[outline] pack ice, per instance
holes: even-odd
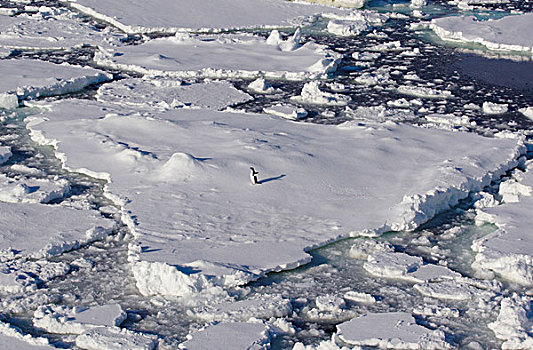
[[[112,50],[102,50],[96,54],[95,59],[99,65],[152,75],[161,75],[177,78],[252,78],[263,77],[294,80],[319,77],[335,70],[341,57],[323,46],[311,42],[300,44],[301,36],[300,29],[291,38],[283,39],[278,31],[273,31],[267,39],[258,36],[241,34],[207,35],[191,35],[180,33],[173,37],[154,39],[140,45],[126,46]]]
[[[176,2],[171,0],[158,0],[152,1],[148,4],[141,0],[109,0],[105,1],[95,0],[61,0],[82,12],[107,22],[127,33],[147,33],[151,32],[164,33],[174,33],[179,30],[202,31],[227,30],[231,29],[286,26],[301,23],[303,19],[314,19],[317,15],[338,10],[323,6],[309,5],[281,0],[218,0],[215,7],[211,0],[189,0]]]
[[[0,60],[0,75],[2,78],[0,81],[0,108],[16,108],[20,99],[63,94],[80,90],[89,85],[106,81],[111,79],[111,75],[95,69],[90,68],[73,66],[66,64],[60,65],[37,60]]]
[[[432,20],[430,26],[435,32],[440,37],[444,40],[467,43],[475,43],[483,45],[490,50],[509,51],[519,51],[533,56],[533,39],[531,36],[531,29],[533,26],[533,13],[526,13],[528,14],[512,15],[499,19],[491,19],[484,21],[476,19],[474,16],[457,16],[445,17]]]
[[[162,112],[111,114],[106,106],[91,102],[91,108],[72,108],[88,102],[69,100],[49,106],[50,110],[28,124],[33,139],[41,144],[53,144],[65,167],[107,180],[106,194],[122,207],[123,218],[136,237],[130,248],[130,260],[138,289],[145,295],[159,294],[181,296],[194,295],[200,291],[217,292],[216,286],[231,286],[245,283],[271,271],[292,268],[310,260],[307,250],[347,236],[375,235],[388,230],[412,230],[441,211],[449,208],[473,191],[478,191],[518,163],[518,159],[525,151],[521,139],[490,139],[471,134],[431,130],[396,124],[364,125],[357,123],[329,126],[297,123],[271,116],[192,109],[174,109]],[[247,177],[251,165],[259,172],[259,185],[252,185]]]

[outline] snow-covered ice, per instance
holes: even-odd
[[[57,306],[51,305],[42,307],[35,311],[34,315],[33,324],[37,327],[53,333],[81,334],[98,327],[111,327],[118,326],[126,319],[127,315],[118,304],[110,304],[106,305],[89,307],[80,307],[68,308],[64,306]]]
[[[477,222],[493,222],[499,227],[496,231],[474,242],[472,247],[476,254],[474,267],[495,272],[503,278],[520,284],[529,286],[533,285],[533,241],[531,237],[531,218],[530,214],[533,203],[532,191],[533,185],[533,171],[529,162],[528,169],[525,173],[518,173],[517,179],[508,180],[509,184],[500,186],[500,195],[503,199],[503,204],[489,208],[485,208],[478,211]]]
[[[512,15],[499,19],[490,19],[485,21],[479,20],[473,16],[453,16],[440,18],[432,20],[430,26],[443,40],[447,40],[455,42],[474,43],[484,45],[488,50],[511,51],[520,51],[533,56],[533,39],[530,34],[533,23],[533,13],[527,13],[525,14]]]
[[[425,98],[444,98],[442,99],[453,97],[452,93],[450,91],[442,90],[437,90],[437,89],[420,86],[406,85],[402,85],[397,87],[398,94],[420,97]]]
[[[156,348],[158,343],[156,336],[134,332],[126,329],[115,327],[99,327],[77,336],[75,340],[76,347],[86,350],[152,350]]]
[[[300,44],[298,39],[293,37],[281,41],[272,39],[272,35],[267,39],[258,36],[239,34],[201,35],[190,36],[179,32],[175,37],[154,39],[142,44],[133,46],[126,46],[112,50],[102,50],[95,57],[99,65],[137,72],[144,74],[164,75],[176,78],[194,78],[198,77],[217,78],[245,78],[250,79],[260,77],[295,80],[320,77],[330,72],[335,71],[340,55],[328,50],[324,46],[311,42]]]
[[[262,78],[258,78],[252,82],[247,86],[247,89],[253,92],[263,94],[271,94],[276,93],[282,91],[279,89],[277,89],[271,86],[266,80]]]
[[[106,81],[111,79],[111,75],[95,69],[90,68],[73,66],[66,64],[60,65],[37,60],[31,60],[19,59],[17,60],[1,60],[0,63],[0,98],[0,108],[14,108],[18,106],[18,99],[31,98],[46,96],[63,94],[78,91],[90,85]]]
[[[99,88],[97,94],[97,98],[100,102],[139,108],[149,110],[155,108],[163,110],[172,108],[189,106],[209,109],[220,110],[235,104],[246,102],[252,99],[251,96],[235,88],[231,83],[224,81],[206,81],[202,83],[192,84],[185,84],[178,80],[166,79],[160,79],[149,77],[143,79],[139,78],[125,79],[106,84]]]
[[[304,108],[292,105],[286,104],[277,104],[272,106],[263,108],[264,112],[272,115],[281,117],[287,119],[294,120],[298,120],[306,117],[308,113]]]
[[[28,203],[48,203],[56,199],[61,198],[69,191],[69,183],[64,179],[51,180],[45,179],[26,179],[10,178],[0,173],[0,201],[10,203],[19,203],[23,202]],[[20,168],[15,166],[15,170]]]
[[[224,322],[208,326],[203,329],[193,333],[188,336],[188,340],[180,345],[180,349],[194,350],[213,349],[241,350],[242,349],[266,349],[271,336],[271,332],[269,327],[263,323],[257,322],[252,323],[242,322]]]
[[[20,330],[11,326],[6,323],[0,321],[0,343],[4,349],[23,350],[52,350],[57,348],[50,345],[48,339],[40,337],[32,337],[31,335],[27,335],[23,334]]]
[[[414,317],[410,314],[403,312],[396,312],[394,313],[374,313],[366,314],[343,323],[337,325],[337,332],[336,337],[342,342],[349,345],[366,346],[377,347],[387,349],[451,349],[452,347],[445,339],[445,332],[438,330],[432,330],[419,325],[415,321]]]
[[[533,107],[525,107],[520,109],[519,110],[520,114],[521,113],[528,118],[533,120]]]
[[[342,237],[361,234],[377,234],[389,230],[412,229],[486,185],[517,164],[517,158],[525,152],[521,139],[491,139],[469,134],[430,130],[391,124],[371,127],[348,123],[338,126],[300,124],[264,115],[224,113],[206,110],[176,109],[160,113],[155,111],[149,116],[110,114],[105,105],[92,104],[88,109],[72,108],[80,103],[71,100],[49,106],[51,110],[27,125],[38,143],[53,145],[67,168],[107,180],[106,194],[122,207],[124,219],[136,236],[136,243],[130,246],[130,259],[139,290],[144,294],[190,295],[215,285],[232,285],[245,283],[267,272],[291,268],[306,262],[311,258],[303,251]],[[261,185],[249,185],[248,174],[250,164],[258,170]],[[310,195],[321,198],[321,206],[313,205]],[[368,164],[375,164],[382,176],[376,177],[377,170]],[[190,275],[188,268],[198,272]]]
[[[7,146],[0,146],[0,164],[3,164],[7,162],[11,157],[12,156],[11,147]]]
[[[508,110],[508,104],[503,104],[493,103],[487,101],[483,103],[482,108],[483,113],[490,115],[494,115],[506,113]]]
[[[502,349],[529,349],[533,347],[533,337],[531,331],[531,320],[529,315],[531,314],[531,297],[525,296],[520,296],[513,292],[513,295],[504,298],[501,302],[500,311],[496,321],[488,324],[489,328],[494,331],[496,337],[504,341],[502,345]]]
[[[148,5],[142,0],[118,0],[110,1],[88,0],[61,0],[82,12],[110,23],[127,33],[174,33],[180,30],[201,31],[209,31],[229,29],[283,26],[299,24],[304,20],[314,20],[316,16],[325,13],[341,11],[323,6],[301,4],[280,0],[218,0],[216,6],[209,0],[182,1],[178,2],[167,0],[155,0]]]
[[[348,104],[351,100],[349,96],[341,94],[324,92],[320,88],[320,82],[315,80],[307,83],[304,85],[299,96],[295,96],[291,97],[291,100],[302,103],[307,104],[312,104],[332,106],[344,106]]]
[[[0,202],[0,224],[3,229],[0,235],[0,258],[9,259],[20,257],[27,257],[38,258],[56,255],[92,241],[103,238],[112,233],[115,227],[115,222],[101,217],[98,212],[89,210],[81,210],[58,206],[27,203],[6,203]],[[26,223],[21,227],[20,222]]]

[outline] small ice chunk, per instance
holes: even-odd
[[[267,94],[271,94],[275,93],[280,92],[280,90],[273,87],[264,79],[263,78],[259,78],[251,82],[247,87],[247,89],[251,91],[256,93]]]
[[[520,109],[519,110],[520,114],[521,113],[528,118],[533,120],[533,107],[525,107]]]
[[[41,179],[18,179],[10,178],[0,173],[0,201],[11,203],[48,203],[56,199],[61,198],[69,191],[70,187],[68,181],[64,179],[55,180]]]
[[[305,118],[308,114],[306,110],[303,108],[292,105],[284,104],[277,104],[272,106],[263,108],[264,112],[273,115],[281,117],[286,119],[293,120],[297,120]]]
[[[137,333],[129,330],[116,327],[98,327],[76,337],[75,343],[77,347],[86,350],[151,350],[155,349],[158,343],[156,336]]]
[[[13,109],[18,107],[19,105],[18,98],[16,94],[10,93],[0,93],[0,108],[7,109]]]
[[[464,300],[469,300],[480,291],[476,288],[466,283],[460,282],[453,280],[443,280],[445,281],[431,282],[427,282],[413,285],[413,288],[418,291],[422,295],[438,299],[463,301]]]
[[[452,92],[444,90],[439,90],[427,87],[419,86],[406,85],[402,85],[397,88],[397,92],[400,94],[419,97],[426,98],[439,98],[444,99],[448,98],[453,97]]]
[[[345,301],[341,298],[330,294],[325,295],[321,295],[316,298],[315,303],[317,307],[320,311],[333,312],[337,312],[342,309],[346,307]]]
[[[351,98],[345,95],[324,92],[320,90],[320,85],[318,81],[312,81],[305,84],[302,89],[300,96],[295,96],[291,97],[291,100],[298,102],[309,104],[325,105],[336,106],[342,106],[347,105]]]
[[[445,333],[439,330],[431,330],[422,326],[418,325],[412,315],[404,312],[395,312],[393,313],[369,313],[338,325],[336,335],[342,342],[350,345],[402,349],[450,349],[451,345],[445,341]]]
[[[508,104],[499,104],[486,101],[486,102],[483,103],[482,108],[483,113],[490,115],[501,114],[506,113],[508,109]]]
[[[53,350],[58,348],[49,345],[48,339],[39,337],[33,337],[28,334],[23,334],[19,329],[7,324],[8,323],[0,322],[0,343],[3,349],[10,350]]]
[[[377,301],[375,297],[370,294],[364,293],[363,292],[349,291],[344,294],[343,298],[352,302],[355,302],[365,304],[372,304],[376,302]]]
[[[410,5],[408,5],[412,8],[419,8],[427,5],[427,4],[426,0],[411,0]]]
[[[334,34],[340,36],[355,36],[359,35],[363,31],[369,29],[369,24],[365,21],[348,21],[334,20],[330,20],[327,26],[328,33]]]
[[[229,350],[252,349],[262,349],[269,343],[270,337],[270,331],[268,326],[262,323],[255,323],[236,322],[232,323],[219,323],[215,325],[211,325],[204,328],[187,336],[188,340],[178,346],[181,349],[193,350],[216,349],[220,348],[223,343],[223,348]]]
[[[383,53],[377,52],[355,52],[352,54],[352,58],[359,61],[373,61],[379,58],[382,54]]]
[[[366,85],[382,85],[391,83],[390,74],[387,69],[381,68],[373,72],[366,72],[355,78],[354,81],[359,84]]]
[[[0,164],[3,164],[7,162],[11,157],[12,156],[11,147],[7,146],[0,146]]]
[[[500,184],[499,192],[497,193],[501,196],[503,203],[515,203],[520,202],[520,198],[524,196],[531,196],[533,188],[529,186],[523,184],[513,179],[509,179],[508,181],[505,181]]]
[[[33,322],[34,326],[44,329],[50,333],[69,334],[81,334],[97,327],[101,327],[106,326],[111,327],[120,325],[126,319],[127,315],[118,304],[110,304],[106,305],[89,307],[76,306],[78,307],[70,308],[63,306],[57,306],[53,305],[42,307],[35,311]]]
[[[503,340],[502,349],[529,349],[533,348],[533,338],[530,332],[532,324],[530,319],[532,298],[513,293],[513,295],[502,299],[501,304],[500,311],[496,321],[488,324],[488,326],[495,334],[497,338]]]

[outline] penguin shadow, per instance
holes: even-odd
[[[274,177],[263,179],[258,181],[258,184],[264,184],[272,181],[276,181],[281,179],[285,177],[287,175],[283,174],[275,177]]]

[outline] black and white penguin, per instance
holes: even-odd
[[[250,179],[253,185],[259,184],[258,177],[257,179],[258,172],[252,167],[250,167],[251,170],[250,175]]]

